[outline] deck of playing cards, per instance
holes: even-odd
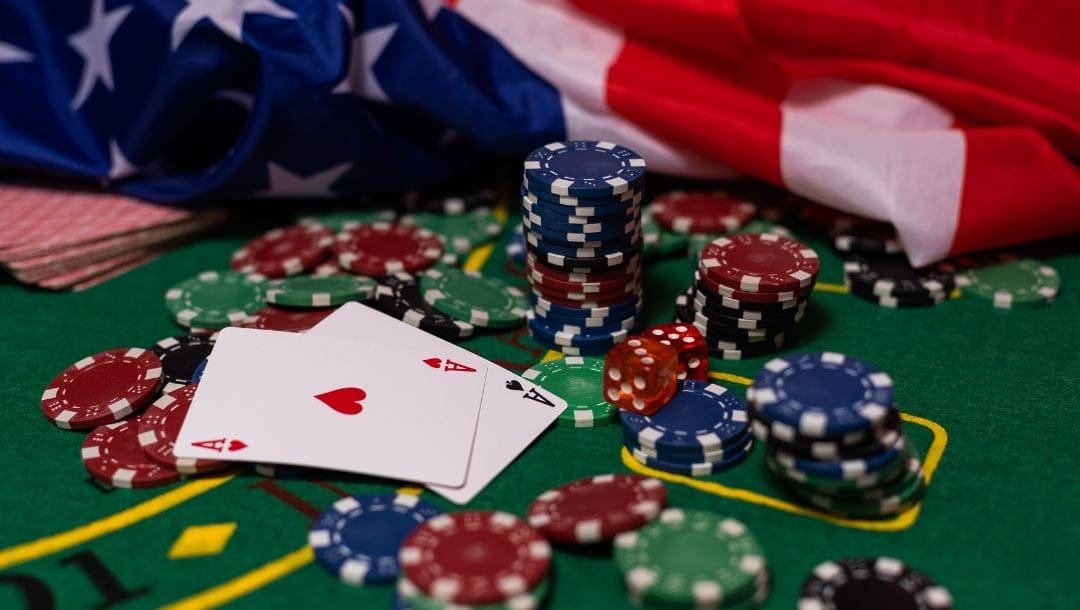
[[[558,417],[567,403],[479,356],[358,303],[347,304],[305,334],[229,328],[222,330],[174,448],[177,457],[285,464],[359,473],[421,483],[452,501],[466,504]]]

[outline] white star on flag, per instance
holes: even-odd
[[[363,32],[357,37],[353,39],[348,73],[342,81],[331,91],[335,93],[351,93],[370,100],[390,103],[390,100],[378,82],[373,72],[373,66],[380,56],[398,28],[398,24],[389,24]]]
[[[270,161],[268,167],[269,188],[260,194],[278,197],[324,196],[332,196],[331,185],[352,168],[352,163],[342,163],[312,174],[306,177],[302,177]]]
[[[93,0],[91,9],[90,20],[86,28],[68,38],[68,43],[83,59],[84,63],[79,85],[71,103],[71,109],[78,109],[89,97],[95,85],[99,80],[110,91],[114,88],[112,68],[108,47],[113,36],[131,10],[132,6],[119,7],[104,13],[103,0]]]
[[[33,55],[30,53],[13,45],[0,41],[0,63],[10,63],[33,62]]]
[[[172,49],[176,50],[194,26],[203,19],[209,19],[220,31],[236,41],[242,41],[243,22],[246,15],[250,13],[268,15],[284,19],[296,19],[296,14],[269,0],[187,0],[188,4],[174,18],[172,29]]]
[[[114,180],[123,178],[131,175],[136,172],[136,168],[126,157],[115,140],[110,140],[110,168],[108,172],[108,178]]]

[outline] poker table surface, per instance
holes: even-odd
[[[820,235],[796,223],[792,231],[821,254],[822,270],[805,319],[790,335],[784,352],[829,350],[868,360],[893,376],[906,434],[922,454],[931,483],[920,505],[890,520],[846,520],[808,509],[767,476],[759,446],[741,466],[719,475],[694,479],[643,469],[622,451],[620,426],[550,428],[468,506],[522,514],[540,492],[575,479],[607,472],[644,472],[666,480],[670,506],[714,511],[744,521],[763,545],[774,580],[764,609],[793,609],[804,578],[821,561],[857,556],[891,556],[923,571],[951,590],[957,608],[1073,608],[1080,597],[1080,442],[1080,250],[1074,238],[1025,250],[1058,269],[1064,286],[1056,303],[1036,309],[1004,311],[973,295],[958,295],[938,307],[893,310],[863,301],[843,289],[842,263]],[[90,480],[79,456],[84,433],[58,429],[40,414],[40,395],[55,373],[82,357],[108,348],[151,345],[163,337],[182,334],[164,307],[163,293],[172,285],[203,270],[227,268],[230,253],[261,231],[290,223],[295,209],[266,204],[237,211],[236,221],[216,233],[171,252],[148,265],[82,293],[49,293],[0,280],[0,371],[0,423],[4,432],[0,504],[0,608],[289,608],[304,607],[390,609],[392,586],[352,588],[317,566],[305,541],[314,516],[345,494],[401,490],[418,493],[445,510],[459,509],[435,494],[397,482],[344,474],[292,479],[265,478],[246,468],[149,490],[108,489]],[[608,549],[556,548],[551,610],[632,608]],[[693,265],[683,256],[648,261],[645,278],[647,323],[671,321],[674,296],[689,284]],[[480,334],[462,345],[513,371],[522,371],[552,354],[532,341],[524,327],[509,332]],[[506,259],[501,239],[473,252],[464,265],[525,287],[522,271]],[[768,357],[739,361],[711,360],[711,380],[740,394]]]

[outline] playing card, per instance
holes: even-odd
[[[568,404],[563,400],[495,364],[485,361],[488,370],[467,479],[464,485],[456,486],[429,484],[431,490],[458,504],[468,503],[485,487],[541,433],[551,425]],[[307,332],[307,336],[313,335],[360,340],[422,351],[426,350],[449,354],[455,358],[480,358],[467,350],[418,329],[359,303],[350,303],[343,306]],[[430,459],[439,459],[437,455],[421,450]]]
[[[482,358],[431,345],[419,350],[337,338],[251,329],[225,328],[218,336],[211,359],[175,444],[177,457],[292,464],[446,485],[460,485],[464,482],[484,383],[489,368]]]

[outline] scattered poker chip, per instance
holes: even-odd
[[[768,361],[755,378],[747,393],[747,398],[770,427],[770,433],[784,441],[798,435],[806,438],[835,439],[851,433],[877,427],[884,421],[894,403],[894,389],[892,380],[887,374],[859,360],[834,352],[814,352],[780,357]]]
[[[266,299],[270,304],[294,307],[325,307],[341,305],[347,302],[367,300],[373,296],[377,283],[373,278],[354,275],[332,275],[323,277],[309,276],[299,276],[273,280],[267,283]]]
[[[1058,294],[1061,284],[1057,271],[1052,267],[1033,259],[1014,259],[1010,257],[1001,257],[998,261],[992,264],[972,268],[957,276],[957,284],[962,286],[964,293],[990,300],[995,308],[1008,309],[1046,305],[1052,302]]]
[[[597,197],[617,195],[638,187],[644,181],[646,165],[645,160],[632,150],[609,142],[576,140],[549,144],[532,151],[526,158],[524,164],[525,172],[524,179],[526,188],[531,191],[546,192],[556,196]]]
[[[160,359],[164,383],[163,392],[167,393],[193,382],[197,367],[210,355],[217,335],[195,334],[183,336],[169,337],[161,340],[149,349]]]
[[[330,249],[333,243],[333,233],[328,229],[320,227],[297,225],[272,230],[257,238],[233,253],[230,263],[233,269],[245,273],[257,273],[270,278],[277,278],[299,274],[318,265],[330,255]]]
[[[884,254],[895,254],[903,252],[895,233],[895,229],[891,225],[885,224],[877,224],[863,227],[853,231],[841,231],[833,235],[833,247],[839,252],[875,255]]]
[[[59,373],[49,384],[41,396],[41,407],[44,415],[58,427],[68,429],[88,429],[120,420],[139,410],[152,401],[164,383],[161,359],[152,351],[138,348],[120,348],[97,353],[79,360]]]
[[[731,454],[714,461],[686,463],[673,461],[651,454],[645,450],[637,449],[631,449],[631,455],[640,464],[663,471],[687,476],[696,477],[708,476],[729,470],[745,461],[751,452],[753,441],[749,442]]]
[[[619,534],[614,540],[614,560],[632,597],[665,607],[694,608],[716,608],[752,597],[766,576],[767,564],[761,547],[745,525],[736,519],[709,512],[670,508],[663,511],[660,517],[640,529]]]
[[[525,248],[524,228],[518,223],[513,229],[506,239],[505,247],[505,251],[507,259],[518,265],[524,264],[526,259]]]
[[[242,322],[265,306],[265,275],[230,272],[205,271],[174,286],[165,293],[166,305],[181,326],[217,329]]]
[[[544,492],[527,509],[527,522],[550,540],[566,544],[593,544],[614,538],[618,534],[638,528],[658,517],[666,502],[666,490],[662,482],[656,479],[630,474],[603,474],[575,481]]]
[[[245,321],[241,326],[249,328],[290,332],[305,332],[316,325],[334,312],[337,307],[289,309],[271,306],[267,306]]]
[[[421,293],[425,302],[445,314],[479,327],[502,328],[516,326],[524,321],[528,307],[528,302],[523,292],[501,280],[475,272],[452,269],[430,269],[422,275],[420,281]]]
[[[472,324],[441,313],[423,299],[421,292],[419,279],[415,276],[404,272],[399,272],[383,279],[377,288],[374,306],[381,311],[408,324],[450,341],[466,338],[473,335],[476,327]]]
[[[815,567],[803,586],[797,603],[799,610],[861,610],[867,608],[910,608],[914,610],[952,610],[952,598],[948,590],[935,582],[927,575],[907,566],[900,560],[888,557],[859,557],[821,563]]]
[[[946,295],[955,286],[955,278],[950,266],[941,264],[920,268],[913,268],[904,257],[858,257],[844,263],[845,282],[854,288],[857,287],[874,295],[902,298],[929,298],[936,295]]]
[[[138,435],[141,420],[137,417],[100,426],[96,428],[86,437],[82,446],[82,459],[85,467],[94,478],[113,487],[126,488],[142,488],[163,485],[175,482],[181,478],[178,470],[158,463],[147,456],[140,445]]]
[[[410,532],[432,517],[443,514],[438,508],[415,495],[382,493],[351,496],[337,501],[314,521],[308,536],[308,544],[314,551],[316,561],[325,569],[347,584],[355,586],[393,582],[399,575],[398,552],[402,542]]]
[[[726,233],[734,231],[753,218],[757,208],[750,202],[741,200],[728,193],[721,191],[671,191],[658,196],[650,205],[653,216],[661,227],[682,234],[707,233]]]
[[[138,442],[146,456],[159,463],[175,469],[183,474],[198,474],[210,472],[224,468],[229,463],[215,460],[184,458],[176,457],[173,451],[180,429],[197,389],[197,385],[190,383],[165,394],[157,400],[140,415],[137,433]]]
[[[493,604],[466,605],[449,603],[423,594],[419,589],[406,578],[400,578],[397,583],[396,592],[399,598],[409,604],[408,608],[412,610],[539,610],[543,608],[543,602],[551,592],[551,578],[545,578],[533,589],[499,603]]]
[[[405,225],[384,223],[374,223],[361,225],[338,234],[334,246],[334,251],[341,266],[358,274],[373,277],[383,277],[401,271],[412,272],[427,268],[438,262],[443,253],[443,247],[439,236],[427,229]]]
[[[364,224],[370,224],[379,222],[386,223],[394,220],[396,213],[392,210],[357,210],[351,211],[334,212],[300,218],[298,222],[305,227],[326,228],[335,234],[358,227]]]
[[[482,604],[499,603],[534,589],[547,575],[551,561],[551,547],[542,535],[516,516],[503,512],[473,510],[451,513],[433,517],[412,531],[401,545],[399,560],[404,575],[426,595],[445,601],[463,604]]]
[[[194,372],[192,376],[192,383],[197,384],[201,381],[203,375],[208,364],[208,358],[200,362]]]
[[[620,414],[622,424],[627,435],[636,439],[641,446],[659,450],[709,452],[719,450],[744,437],[749,427],[748,413],[742,402],[734,393],[719,385],[688,380],[683,382],[671,400],[661,409],[649,416],[625,411]]]
[[[445,249],[456,254],[464,256],[470,253],[472,249],[497,237],[502,232],[502,224],[498,221],[490,208],[483,207],[455,215],[441,214],[426,212],[401,216],[399,223],[422,227],[442,237],[446,245]]]
[[[700,266],[705,277],[734,289],[750,293],[763,292],[792,291],[812,285],[819,271],[819,260],[816,252],[798,241],[771,234],[742,234],[717,239],[705,247],[701,254]]]
[[[568,407],[558,416],[557,424],[573,427],[593,427],[606,425],[615,422],[618,416],[618,409],[604,400],[602,396],[603,376],[603,358],[568,356],[561,359],[540,363],[523,372],[521,376],[567,401]]]

